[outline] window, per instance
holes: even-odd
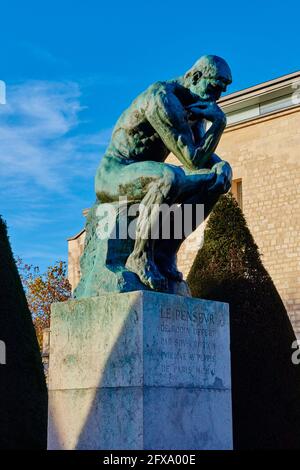
[[[242,185],[242,179],[236,179],[238,180],[233,180],[232,185],[231,191],[233,196],[235,197],[240,208],[243,209],[243,204]]]
[[[277,111],[281,109],[287,108],[292,106],[296,103],[293,102],[293,95],[291,94],[285,96],[270,100],[260,104],[260,113],[261,115]]]
[[[235,123],[257,117],[260,115],[260,110],[258,105],[248,107],[244,108],[237,111],[227,113],[227,125],[235,124]]]

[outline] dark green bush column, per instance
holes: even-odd
[[[262,264],[258,250],[241,211],[232,196],[223,196],[214,208],[206,227],[203,246],[199,251],[188,277],[188,282],[194,297],[228,302],[230,306],[231,326],[232,380],[234,439],[235,448],[300,448],[300,366],[293,365],[291,360],[292,346],[295,336],[286,311],[272,280]]]
[[[6,226],[0,216],[0,340],[6,344],[6,365],[0,364],[0,449],[7,449],[46,448],[47,422],[47,393],[41,358],[35,333],[25,296],[12,253],[7,234]]]

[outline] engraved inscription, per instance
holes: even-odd
[[[199,306],[193,309],[174,309],[162,306],[160,310],[160,315],[157,334],[156,353],[157,365],[161,373],[166,374],[170,377],[180,374],[186,381],[197,382],[201,381],[204,385],[213,382],[214,378],[216,362],[216,330],[221,320],[207,310],[203,311]]]

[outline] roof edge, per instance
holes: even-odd
[[[244,97],[251,94],[253,96],[257,95],[262,90],[266,89],[266,93],[270,89],[276,89],[282,87],[283,85],[287,85],[293,82],[298,77],[300,82],[300,70],[298,71],[284,75],[274,79],[268,81],[262,82],[256,85],[234,92],[223,97],[218,100],[218,104],[224,105],[229,104],[229,102],[236,99],[240,97]]]
[[[75,235],[69,238],[67,238],[67,241],[71,241],[74,240],[78,238],[85,232],[85,228],[82,229],[82,230]]]

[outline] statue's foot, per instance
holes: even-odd
[[[177,268],[176,264],[176,260],[173,256],[169,257],[160,253],[156,260],[160,271],[163,274],[169,279],[174,281],[181,282],[183,279],[183,275]]]
[[[131,253],[126,262],[125,267],[130,271],[134,272],[138,276],[142,283],[154,290],[162,291],[166,291],[168,287],[167,280],[159,271],[155,264],[150,260],[145,257],[138,257]]]

